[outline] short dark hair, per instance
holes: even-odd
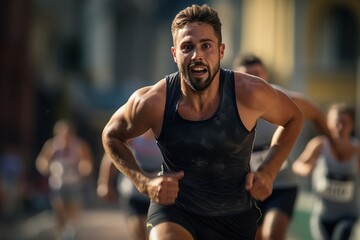
[[[335,103],[331,105],[330,104],[329,110],[334,109],[338,111],[339,113],[343,114],[347,114],[351,118],[354,123],[355,121],[355,109],[352,105],[345,102],[341,102],[339,103]]]
[[[222,36],[221,29],[222,25],[216,10],[210,7],[206,4],[200,6],[195,4],[180,11],[175,17],[173,21],[171,26],[171,30],[174,42],[178,30],[184,27],[187,23],[199,22],[206,23],[212,26],[218,38],[219,46],[222,42]]]
[[[259,64],[263,66],[265,66],[264,65],[262,61],[259,57],[252,53],[246,53],[242,54],[239,54],[235,59],[233,63],[233,67],[235,68],[242,67],[246,67],[255,64]]]

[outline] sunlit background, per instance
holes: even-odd
[[[172,44],[170,24],[177,11],[193,3],[201,4],[206,3],[218,10],[223,26],[223,40],[226,46],[222,67],[231,69],[233,60],[238,52],[253,52],[263,58],[271,73],[271,81],[290,89],[302,92],[317,102],[324,109],[333,102],[346,101],[357,107],[357,135],[360,130],[360,1],[356,0],[215,0],[209,1],[129,0],[4,0],[0,3],[0,130],[1,134],[0,191],[1,217],[0,240],[2,231],[13,229],[24,221],[49,210],[47,181],[35,169],[35,159],[45,141],[52,136],[53,125],[59,118],[69,118],[74,122],[78,134],[90,143],[94,157],[95,170],[88,186],[87,208],[98,209],[104,207],[95,192],[98,169],[103,151],[101,140],[101,131],[113,112],[124,103],[133,91],[139,87],[152,84],[177,69],[170,52]],[[302,239],[308,231],[307,214],[300,211],[297,216],[303,215],[296,228],[292,226],[290,234],[293,239]],[[311,126],[306,125],[296,150],[300,150],[314,132]],[[308,184],[304,181],[303,192],[307,191]],[[10,155],[11,163],[3,159]]]

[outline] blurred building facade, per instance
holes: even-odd
[[[360,2],[355,0],[342,1],[334,0],[307,0],[303,1],[289,0],[264,0],[248,1],[244,0],[242,15],[239,20],[241,31],[240,51],[251,51],[263,57],[272,72],[272,80],[288,88],[302,92],[318,102],[325,108],[332,102],[344,101],[357,105],[358,124],[360,121],[360,73],[359,69],[360,63]],[[360,126],[358,125],[357,130],[359,135]]]
[[[360,133],[360,40],[360,2],[355,0],[342,1],[334,0],[307,0],[303,1],[291,0],[261,0],[249,1],[243,0],[242,5],[242,14],[239,18],[241,37],[239,43],[241,52],[254,52],[263,58],[271,73],[271,81],[290,89],[304,93],[319,104],[325,112],[331,103],[343,101],[356,105],[357,117],[357,137]],[[306,125],[293,152],[297,154],[301,151],[308,139],[316,133],[316,128]]]
[[[271,73],[271,80],[290,89],[302,92],[321,104],[324,108],[330,103],[337,101],[347,101],[357,105],[359,119],[360,105],[359,55],[360,49],[360,0],[221,0],[178,1],[156,0],[59,0],[5,0],[0,3],[1,28],[0,51],[1,104],[0,129],[5,137],[1,138],[1,147],[10,141],[15,142],[29,169],[33,168],[33,164],[43,142],[51,135],[52,127],[57,119],[65,117],[73,119],[80,135],[90,141],[98,160],[103,152],[101,142],[101,131],[110,116],[129,96],[136,88],[153,83],[176,69],[170,50],[172,43],[170,28],[171,21],[178,10],[193,3],[202,4],[206,2],[217,9],[223,24],[223,40],[226,46],[222,67],[232,68],[232,61],[238,52],[254,52],[263,58]]]

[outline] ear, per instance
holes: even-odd
[[[223,42],[220,46],[220,60],[223,59],[224,55],[225,48],[225,44]]]
[[[176,51],[174,45],[173,47],[172,45],[171,50],[173,57],[174,62],[177,63],[176,56]]]

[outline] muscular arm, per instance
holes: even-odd
[[[154,132],[155,136],[159,136],[161,130],[164,110],[165,106],[165,102],[166,88],[164,79],[153,86],[143,88],[135,92],[123,106],[119,110],[118,109],[104,128],[102,137],[105,150],[118,170],[128,177],[140,192],[147,195],[154,201],[161,204],[170,204],[174,203],[178,192],[178,180],[183,177],[183,172],[175,173],[168,173],[161,176],[154,176],[144,171],[139,167],[132,150],[129,144],[129,140],[142,134],[150,129]]]
[[[159,98],[156,93],[153,86],[151,87],[147,87],[140,89],[134,93],[124,105],[118,109],[110,119],[103,131],[102,137],[104,148],[106,152],[118,170],[119,170],[130,179],[140,192],[147,193],[147,189],[146,186],[150,176],[141,169],[137,163],[134,155],[129,145],[128,140],[141,135],[154,126],[154,121],[157,119],[153,117],[157,114],[151,112],[151,105],[155,106],[158,102]]]
[[[273,138],[271,146],[268,154],[258,169],[255,173],[249,174],[247,183],[247,187],[254,198],[262,200],[269,196],[272,190],[272,184],[283,163],[291,150],[300,132],[303,125],[303,114],[296,104],[283,92],[273,88],[266,82],[258,78],[245,80],[252,77],[246,76],[243,84],[237,86],[247,89],[248,95],[238,96],[238,105],[240,114],[245,125],[250,129],[254,126],[256,119],[261,118],[271,123],[279,126]]]
[[[319,136],[318,136],[309,141],[304,150],[295,161],[293,165],[292,166],[293,171],[297,174],[301,176],[306,176],[310,175],[316,164],[316,162],[320,154],[321,154],[322,148],[323,137]]]
[[[270,175],[272,180],[274,180],[282,164],[290,152],[302,128],[303,124],[303,116],[301,111],[282,91],[276,90],[276,95],[268,98],[274,99],[270,105],[268,109],[262,117],[266,120],[274,124],[279,125],[273,137],[270,150],[262,165],[260,166],[258,171],[262,172],[262,171],[266,172]]]

